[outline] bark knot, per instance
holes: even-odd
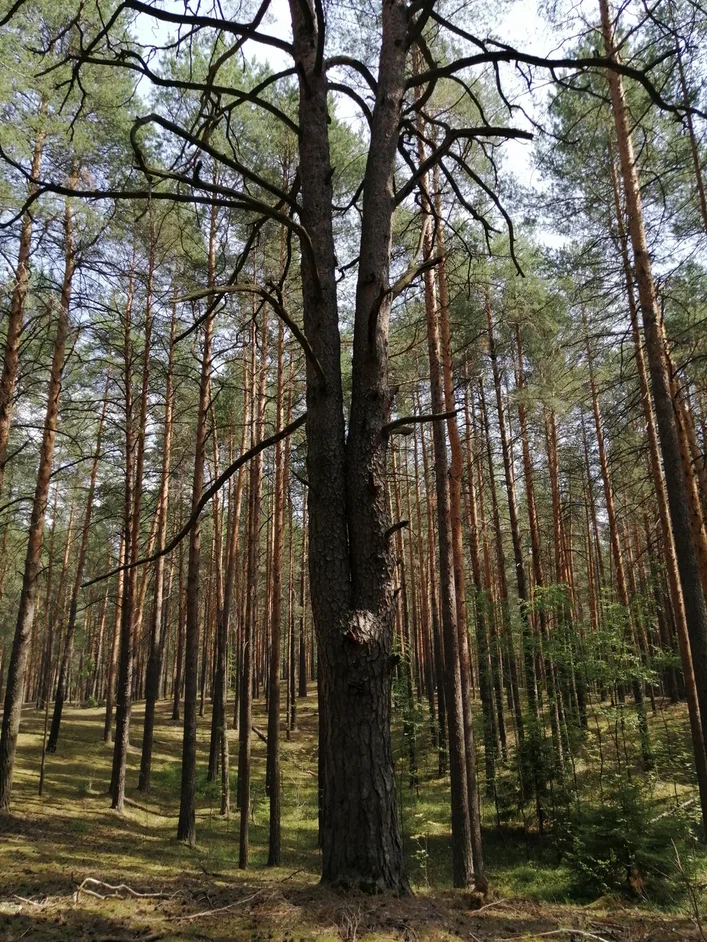
[[[350,613],[345,637],[356,644],[367,645],[375,641],[379,632],[378,617],[372,612],[364,610],[356,610]]]

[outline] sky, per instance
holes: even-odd
[[[493,34],[504,41],[524,51],[539,55],[548,55],[558,47],[558,37],[539,13],[537,0],[501,0],[498,7],[502,15],[493,23]],[[533,143],[509,139],[503,146],[503,169],[506,174],[510,173],[525,187],[540,186],[539,175],[533,164]],[[292,37],[288,0],[272,0],[267,16],[261,28],[262,32],[290,41]],[[532,100],[521,78],[513,67],[502,65],[503,85],[509,99],[517,101],[534,117],[537,113],[537,103]],[[163,44],[174,30],[166,24],[158,24],[150,17],[140,13],[135,25],[138,40],[146,44]],[[290,66],[291,61],[287,54],[271,47],[251,42],[244,46],[245,54],[277,70]],[[344,96],[339,96],[336,107],[338,118],[355,123],[361,120],[354,102]],[[160,5],[165,9],[184,11],[184,0],[165,0]],[[530,126],[519,117],[510,122],[531,130]],[[594,8],[597,0],[579,0]],[[505,114],[501,120],[508,120]]]

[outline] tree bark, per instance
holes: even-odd
[[[22,219],[17,263],[8,319],[2,371],[0,378],[0,493],[3,483],[12,414],[12,408],[19,363],[19,352],[26,300],[29,288],[31,243],[33,222],[32,212],[26,212]],[[42,126],[47,110],[48,100],[46,95],[41,98],[39,113],[40,125],[35,141],[30,172],[32,179],[38,180],[46,132]],[[28,198],[37,193],[37,184],[30,183],[28,189]]]
[[[59,675],[49,737],[46,747],[47,753],[55,753],[58,740],[63,707],[76,622],[79,595],[85,566],[98,467],[101,456],[102,438],[108,403],[108,380],[104,394],[103,406],[98,427],[95,453],[91,471],[75,576],[70,602],[69,614]]]
[[[658,308],[643,217],[640,187],[621,75],[610,70],[608,75],[627,211],[629,233],[634,255],[634,267],[646,344],[646,350],[665,476],[671,520],[680,575],[701,716],[707,716],[707,613],[694,542],[691,532],[685,483],[681,471],[680,447],[659,323]],[[604,43],[608,55],[617,59],[608,0],[599,0]]]
[[[146,699],[138,790],[149,792],[154,735],[155,707],[159,692],[159,685],[166,640],[167,627],[164,620],[165,557],[161,556],[156,560],[154,570],[153,607],[146,678]],[[156,513],[158,517],[156,544],[158,552],[165,546],[167,531],[171,466],[172,432],[174,406],[173,377],[175,324],[176,320],[176,307],[173,303],[170,331],[170,337],[166,379],[161,482]]]
[[[63,282],[47,394],[47,402],[36,483],[31,515],[19,608],[7,675],[0,745],[0,812],[9,810],[17,743],[25,688],[25,672],[38,590],[44,527],[57,431],[66,342],[68,333],[72,283],[76,260],[73,233],[73,222],[70,204],[67,199],[64,217],[64,240],[65,262]]]

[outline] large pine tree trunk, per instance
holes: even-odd
[[[707,715],[700,712],[687,623],[668,502],[667,491],[660,454],[660,448],[644,350],[641,339],[633,277],[616,170],[612,153],[610,148],[609,157],[617,232],[621,251],[640,391],[649,451],[650,467],[658,509],[666,575],[681,657],[698,781],[700,789],[703,824],[707,835],[707,755],[705,749],[705,730],[707,726]],[[707,683],[707,678],[702,678],[702,683]],[[658,612],[660,618],[661,609],[659,605]]]
[[[644,225],[640,187],[621,75],[610,69],[608,76],[628,219],[628,228],[634,256],[634,267],[646,344],[646,351],[665,475],[671,521],[682,588],[701,717],[707,717],[707,612],[695,547],[691,531],[685,482],[682,473],[679,442],[659,322],[658,307]],[[601,21],[605,47],[608,55],[617,57],[608,0],[600,0]]]
[[[320,751],[323,765],[322,878],[328,884],[407,891],[397,814],[390,726],[390,697],[393,668],[392,645],[394,608],[385,485],[387,440],[383,432],[391,406],[387,372],[387,338],[391,296],[388,289],[394,170],[405,78],[407,10],[404,0],[393,0],[383,6],[378,88],[366,173],[354,336],[352,395],[348,440],[345,445],[335,258],[332,224],[332,168],[329,154],[327,80],[321,59],[319,21],[313,2],[290,0],[294,48],[300,84],[299,133],[302,220],[312,251],[303,251],[304,328],[320,369],[308,362],[307,417],[311,602],[318,639],[321,725]]]

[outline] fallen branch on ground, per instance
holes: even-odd
[[[265,891],[261,889],[250,896],[218,908],[201,911],[193,914],[185,915],[180,915],[172,918],[179,921],[190,921],[199,918],[210,916],[229,911],[234,907],[246,904],[254,899]]]
[[[81,883],[74,894],[74,902],[78,903],[81,893],[103,900],[111,898],[123,898],[127,896],[134,898],[143,899],[157,898],[168,899],[173,898],[177,893],[170,894],[157,892],[158,893],[141,893],[124,884],[114,885],[109,884],[94,878],[87,877]],[[97,886],[109,892],[103,894],[88,888],[88,885]]]

